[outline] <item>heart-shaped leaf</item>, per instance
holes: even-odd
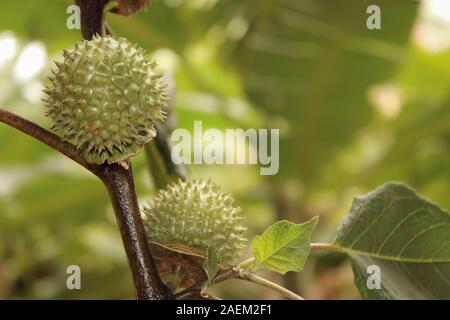
[[[285,220],[279,221],[268,228],[264,232],[261,236],[256,236],[252,243],[252,250],[257,262],[266,266],[271,270],[283,274],[289,271],[302,271],[310,250],[310,237],[318,222],[317,216],[307,222],[302,224],[296,224]]]

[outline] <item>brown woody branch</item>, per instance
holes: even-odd
[[[129,168],[125,168],[117,164],[105,165],[102,177],[104,183],[108,190],[110,197],[116,216],[127,256],[132,273],[137,297],[142,300],[165,300],[171,298],[171,293],[169,289],[164,286],[160,279],[150,251],[136,196],[132,171],[131,164],[128,164]]]
[[[103,35],[105,34],[104,13],[104,7],[111,0],[75,0],[76,4],[79,6],[81,13],[81,31],[84,39],[90,39],[96,34]]]

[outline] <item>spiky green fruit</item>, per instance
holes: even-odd
[[[209,180],[195,180],[185,181],[181,180],[168,186],[165,190],[161,190],[153,199],[149,206],[144,208],[143,212],[144,222],[151,241],[161,244],[182,244],[198,249],[205,253],[208,247],[214,247],[217,251],[220,265],[230,266],[239,255],[239,251],[245,246],[246,240],[244,236],[245,228],[241,223],[244,218],[239,207],[235,205],[235,201],[230,194],[223,193],[218,185]]]
[[[144,144],[156,136],[154,125],[155,121],[164,119],[164,108],[166,104],[165,87],[160,74],[155,69],[158,65],[148,58],[143,49],[133,45],[124,38],[116,39],[110,36],[104,37],[95,36],[92,40],[78,42],[72,51],[65,50],[63,54],[64,59],[62,63],[56,62],[57,67],[50,78],[50,84],[45,91],[47,95],[47,114],[53,121],[53,128],[63,139],[72,143],[82,150],[85,157],[90,163],[100,164],[104,162],[113,163],[121,161],[137,153]]]

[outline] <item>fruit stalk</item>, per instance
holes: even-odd
[[[131,164],[127,170],[118,164],[106,165],[102,179],[108,190],[115,213],[125,249],[133,277],[137,297],[142,300],[155,299],[168,299],[170,296],[169,290],[163,285],[156,271],[156,267],[150,253],[142,219],[140,213],[134,186]]]
[[[90,40],[95,34],[104,35],[105,33],[105,27],[103,19],[104,17],[104,8],[110,0],[75,0],[76,4],[80,7],[81,15],[81,31],[84,39]]]

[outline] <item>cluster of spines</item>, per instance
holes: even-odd
[[[213,246],[217,251],[220,263],[224,265],[230,265],[239,255],[239,251],[244,247],[247,240],[243,237],[246,230],[241,223],[244,218],[239,207],[235,205],[235,202],[231,195],[221,192],[220,187],[209,180],[191,180],[186,182],[181,180],[177,183],[171,184],[165,190],[161,190],[154,198],[148,207],[144,208],[143,213],[145,225],[151,241],[163,244],[172,243],[181,243],[205,251],[209,247]]]
[[[87,161],[100,164],[106,161],[110,163],[117,162],[137,153],[142,145],[156,136],[154,122],[164,119],[164,108],[168,102],[165,93],[166,85],[162,80],[162,74],[155,71],[157,64],[146,57],[144,50],[122,38],[102,37],[95,36],[91,41],[80,41],[72,51],[63,50],[64,62],[56,62],[57,67],[49,78],[51,83],[44,90],[48,97],[44,100],[47,104],[47,115],[53,119],[53,129],[62,135],[63,139],[72,143],[83,150]]]

